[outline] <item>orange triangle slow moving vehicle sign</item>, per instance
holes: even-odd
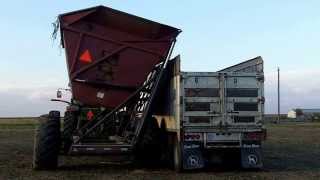
[[[88,49],[86,49],[82,54],[80,57],[80,61],[84,62],[85,63],[91,63],[92,62],[92,58],[90,53]]]

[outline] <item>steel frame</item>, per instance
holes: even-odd
[[[154,67],[153,71],[149,73],[147,80],[144,82],[143,86],[136,90],[132,95],[128,97],[126,101],[111,111],[106,110],[102,111],[91,121],[87,123],[75,132],[73,136],[73,144],[70,150],[77,153],[92,154],[101,154],[107,151],[114,153],[129,152],[135,148],[141,136],[141,132],[145,124],[145,122],[150,116],[153,110],[153,100],[159,89],[160,82],[166,67],[167,62],[170,58],[175,42],[175,40],[168,53],[167,59]],[[115,123],[119,125],[114,134],[117,138],[116,142],[107,144],[91,144],[89,145],[81,142],[87,137],[93,134],[96,136],[100,133],[99,128],[106,128]],[[125,119],[127,116],[130,119]],[[123,147],[127,148],[124,151]],[[121,125],[125,125],[122,128]]]

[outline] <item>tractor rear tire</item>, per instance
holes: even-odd
[[[72,136],[73,132],[76,128],[76,116],[75,112],[71,111],[66,111],[64,117],[63,124],[62,135],[63,147],[63,151],[65,154],[68,153],[69,150],[71,146],[72,142]]]
[[[38,170],[45,170],[56,169],[58,165],[58,157],[60,149],[61,140],[60,133],[60,112],[58,111],[50,111],[49,115],[40,116],[43,122],[40,122],[40,125],[36,131],[35,138],[34,146],[33,163],[33,169]]]

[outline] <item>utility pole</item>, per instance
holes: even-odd
[[[277,95],[278,99],[278,125],[280,122],[280,68],[278,67],[277,71],[278,79],[277,84],[278,82],[277,91],[278,97]]]

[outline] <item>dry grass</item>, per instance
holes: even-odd
[[[35,117],[23,117],[21,118],[0,118],[0,127],[2,130],[7,129],[34,129],[38,123],[39,118]]]
[[[261,171],[246,171],[239,169],[222,169],[218,167],[209,168],[205,170],[178,174],[169,169],[163,168],[152,169],[148,168],[138,168],[128,165],[109,165],[101,162],[107,159],[102,157],[90,158],[80,158],[76,157],[72,158],[62,158],[62,165],[57,171],[33,171],[31,168],[33,141],[33,130],[28,130],[21,128],[14,128],[3,130],[4,124],[0,122],[0,179],[60,179],[198,179],[196,180],[205,179],[320,179],[320,123],[296,124],[268,125],[268,139],[264,146],[264,159],[265,169]]]
[[[33,124],[37,123],[39,118],[37,117],[28,117],[14,118],[9,117],[5,118],[0,118],[0,124],[10,124],[14,125],[25,124]]]

